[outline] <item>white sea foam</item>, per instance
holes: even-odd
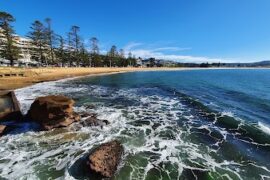
[[[16,135],[9,135],[0,139],[0,160],[5,162],[0,164],[0,175],[5,178],[12,179],[26,178],[31,179],[37,179],[43,174],[49,174],[55,172],[63,171],[61,177],[53,177],[64,179],[73,179],[72,175],[68,171],[75,162],[84,154],[88,153],[91,148],[95,145],[109,141],[113,139],[118,139],[122,141],[125,148],[125,158],[121,166],[123,167],[128,166],[132,168],[129,179],[145,179],[153,168],[165,172],[169,177],[170,175],[169,171],[162,163],[170,163],[175,169],[177,173],[177,177],[171,177],[173,179],[178,179],[185,168],[196,170],[211,171],[216,171],[220,169],[240,177],[237,171],[233,171],[230,166],[231,164],[240,165],[232,161],[218,161],[210,155],[211,149],[205,145],[190,141],[191,128],[206,129],[210,132],[214,129],[222,134],[225,140],[227,133],[225,130],[217,127],[213,127],[213,124],[208,122],[202,122],[194,115],[190,113],[190,109],[184,105],[176,98],[171,98],[157,94],[149,95],[145,95],[141,94],[142,89],[138,88],[130,89],[111,89],[107,87],[97,86],[89,86],[79,85],[75,87],[65,85],[65,80],[63,81],[49,82],[43,83],[17,90],[16,94],[22,106],[23,112],[27,112],[31,104],[36,97],[53,94],[60,94],[69,95],[73,93],[88,96],[98,97],[102,99],[113,99],[121,97],[127,100],[139,102],[137,105],[115,107],[104,103],[95,108],[90,110],[83,106],[75,107],[76,111],[85,111],[97,113],[99,119],[108,119],[110,124],[102,129],[98,127],[82,127],[77,124],[65,129],[59,129],[48,132],[29,132]],[[128,160],[130,157],[146,159],[147,165],[142,165]],[[179,120],[184,126],[178,126]],[[122,174],[120,170],[118,175]]]
[[[261,122],[258,122],[258,125],[261,130],[265,133],[269,135],[270,135],[270,127],[267,125]]]

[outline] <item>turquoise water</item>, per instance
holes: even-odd
[[[125,154],[118,171],[113,179],[266,179],[270,179],[270,70],[259,70],[196,70],[184,71],[140,72],[126,73],[39,84],[16,91],[25,113],[36,96],[52,94],[62,94],[74,98],[76,102],[76,111],[85,111],[97,113],[99,118],[109,120],[110,124],[102,129],[90,127],[83,127],[78,124],[73,124],[70,128],[56,130],[49,132],[39,132],[25,131],[1,138],[0,147],[0,177],[11,179],[21,178],[44,179],[50,178],[79,179],[85,179],[77,165],[81,157],[85,155],[96,145],[116,138],[124,144]],[[89,108],[89,104],[95,107]]]
[[[93,84],[102,85],[114,88],[151,88],[155,87],[165,91],[173,91],[182,93],[198,100],[208,106],[219,111],[230,112],[236,114],[238,117],[250,122],[263,122],[270,125],[270,70],[266,69],[267,70],[205,70],[169,72],[142,72],[121,74],[91,79],[90,83]]]

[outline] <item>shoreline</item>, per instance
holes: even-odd
[[[165,67],[157,68],[129,68],[131,67],[125,68],[20,68],[0,67],[0,74],[8,74],[12,75],[17,74],[24,75],[22,76],[16,76],[0,77],[0,92],[14,90],[22,88],[33,85],[39,83],[59,80],[73,78],[81,78],[91,76],[97,76],[114,74],[132,72],[155,71],[170,71],[193,70],[209,70],[244,69],[270,69],[268,68],[190,68],[186,67],[180,68],[163,68]]]

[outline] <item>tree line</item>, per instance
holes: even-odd
[[[29,51],[31,58],[42,64],[47,66],[54,65],[60,65],[98,67],[119,67],[136,66],[136,58],[130,51],[127,57],[123,49],[118,50],[114,44],[106,54],[101,54],[99,47],[99,40],[95,37],[90,38],[88,45],[80,35],[80,27],[73,25],[65,37],[54,32],[52,28],[52,20],[47,17],[44,21],[36,20],[31,24],[29,33],[26,35],[31,41],[31,47],[29,47]],[[0,12],[0,25],[2,36],[0,39],[0,57],[10,60],[10,65],[14,66],[14,61],[20,58],[20,48],[16,44],[14,37],[15,31],[12,25],[15,21],[15,18],[10,14],[6,12]]]

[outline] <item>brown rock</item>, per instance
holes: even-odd
[[[88,118],[82,121],[81,121],[80,125],[81,124],[84,126],[97,126],[104,127],[102,126],[107,125],[109,124],[107,120],[100,120],[95,117],[88,117]]]
[[[40,123],[45,130],[49,130],[55,128],[66,127],[73,123],[73,122],[78,121],[80,120],[80,116],[77,113],[73,112],[73,108],[74,102],[73,100],[64,96],[44,96],[46,97],[41,97],[37,98],[31,106],[29,111],[28,112],[28,117],[29,117],[34,121]]]
[[[101,145],[96,149],[94,151],[89,157],[89,161],[88,164],[90,168],[90,172],[91,171],[103,177],[109,178],[113,176],[116,171],[121,159],[122,154],[124,150],[123,147],[120,142],[119,142],[115,140]]]
[[[15,95],[14,91],[11,91],[7,92],[0,92],[0,121],[10,120],[14,120],[18,121],[22,120],[22,114],[20,109],[20,105]]]
[[[85,120],[83,120],[79,123],[84,126],[98,126],[103,127],[104,125],[108,125],[109,123],[109,121],[107,120],[101,120],[97,118],[97,114],[93,113],[84,112],[80,113],[80,116]],[[85,118],[87,119],[84,119]]]
[[[4,125],[0,125],[0,135],[1,137],[4,133],[6,129],[6,126]]]
[[[80,115],[82,118],[91,117],[97,117],[97,114],[94,113],[82,112],[81,111]]]

